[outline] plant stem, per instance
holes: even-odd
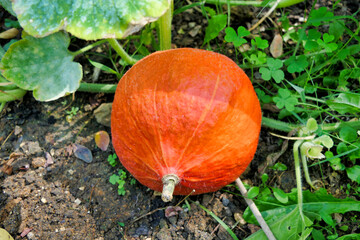
[[[107,40],[105,39],[103,40],[98,41],[86,46],[87,47],[82,48],[75,52],[72,52],[73,55],[76,56],[81,54],[97,46],[107,42]]]
[[[241,193],[244,198],[250,209],[253,213],[255,217],[260,225],[265,234],[269,240],[276,240],[276,239],[271,230],[265,221],[256,205],[251,199],[247,198],[247,191],[240,178],[237,178],[235,182],[236,182],[237,186],[238,186]]]
[[[166,11],[164,15],[159,18],[158,22],[159,26],[160,44],[160,50],[166,50],[171,49],[171,32],[172,20],[173,0],[171,0],[170,3],[169,9]]]
[[[169,202],[172,200],[173,196],[173,194],[176,184],[178,184],[180,180],[178,176],[174,174],[166,174],[162,179],[163,184],[162,199],[165,202]]]
[[[263,127],[267,127],[269,128],[278,130],[284,132],[289,132],[294,129],[297,128],[301,127],[303,125],[300,125],[292,124],[277,120],[265,117],[262,117],[262,125]]]
[[[303,140],[296,140],[293,146],[293,150],[295,167],[296,181],[297,185],[298,203],[299,211],[303,222],[305,221],[304,219],[303,212],[303,208],[302,203],[303,205],[302,188],[301,171],[300,164],[299,149],[301,145],[303,142]]]
[[[90,83],[82,82],[77,90],[77,91],[88,92],[93,92],[98,93],[96,92],[111,93],[115,93],[117,85],[113,84],[106,84]]]
[[[122,47],[116,39],[107,39],[107,40],[111,46],[123,60],[127,63],[131,65],[135,64],[137,61],[137,60],[133,58],[129,55],[128,54]]]

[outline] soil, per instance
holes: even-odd
[[[22,239],[21,234],[28,239],[159,239],[163,240],[180,239],[232,239],[223,227],[213,218],[194,203],[198,202],[214,213],[229,226],[235,226],[233,230],[240,240],[257,231],[259,227],[245,222],[241,217],[247,205],[242,197],[228,192],[237,192],[234,186],[229,186],[222,190],[212,193],[189,197],[190,208],[170,209],[176,213],[172,216],[166,215],[164,208],[177,205],[184,197],[176,196],[171,203],[164,203],[158,194],[137,182],[131,186],[129,177],[125,185],[126,193],[123,197],[117,194],[117,187],[109,183],[109,177],[124,168],[119,164],[115,167],[110,166],[106,158],[115,152],[111,145],[105,152],[97,148],[94,141],[94,134],[102,129],[110,134],[110,128],[98,123],[94,117],[93,110],[101,104],[112,101],[113,95],[76,93],[74,101],[71,95],[50,103],[36,102],[29,92],[21,102],[13,102],[8,104],[0,119],[0,168],[0,227],[5,229],[16,239]],[[195,8],[175,16],[174,21],[173,37],[175,46],[201,48],[204,37],[206,22],[200,13]],[[278,152],[281,148],[281,142],[270,135],[268,129],[263,129],[255,157],[248,169],[241,177],[249,185],[258,186],[261,182],[259,171],[270,153]],[[269,186],[279,187],[287,192],[296,187],[293,161],[291,151],[287,151],[277,160],[289,168],[282,172],[269,169],[265,171],[270,177]],[[319,167],[311,168],[310,173],[313,180],[321,180],[325,187],[337,197],[346,197],[344,186],[349,182],[344,174],[334,172],[325,163],[322,167],[323,175],[319,174]],[[256,22],[259,9],[250,8],[232,8],[232,20],[239,25],[250,25]],[[73,152],[74,143],[85,146],[92,151],[93,161],[88,163],[76,157]],[[286,10],[292,12],[288,17],[295,22],[305,7],[312,5],[303,3]],[[75,106],[81,109],[70,120],[66,111]],[[231,49],[224,48],[225,53],[231,57]],[[272,35],[265,32],[270,40]],[[357,1],[348,1],[355,5]],[[90,65],[83,69],[92,69]]]

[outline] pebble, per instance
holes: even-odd
[[[81,200],[77,198],[74,202],[76,205],[80,205],[81,204]]]
[[[45,198],[41,198],[41,202],[45,204],[47,203],[47,200]]]
[[[46,161],[47,160],[43,157],[35,157],[37,158],[33,158],[31,165],[32,163],[32,167],[36,168],[43,167],[45,165]]]
[[[142,225],[135,230],[135,234],[140,236],[141,235],[147,235],[149,231],[149,229],[146,225]]]
[[[230,202],[230,200],[225,197],[223,197],[222,199],[222,203],[226,208],[229,204]]]
[[[35,239],[35,234],[32,232],[30,232],[26,235],[28,239]]]
[[[35,182],[36,178],[36,176],[34,175],[36,175],[34,171],[31,171],[27,172],[27,173],[23,175],[23,177],[26,181],[27,184],[31,184],[31,183]]]

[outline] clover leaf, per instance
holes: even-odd
[[[317,39],[317,43],[321,46],[323,47],[326,52],[332,52],[336,50],[338,46],[337,45],[336,43],[332,42],[334,39],[335,38],[334,35],[330,35],[327,33],[326,32],[323,36],[323,40],[321,39]]]
[[[269,46],[268,41],[264,39],[262,39],[259,37],[255,37],[255,41],[254,39],[251,40],[251,44],[254,46],[258,46],[256,47],[263,50]]]
[[[307,66],[308,66],[308,62],[306,57],[305,55],[301,55],[296,58],[294,55],[285,61],[285,65],[287,65],[287,71],[290,73],[300,72],[304,71]]]
[[[309,17],[308,23],[312,24],[314,26],[320,26],[322,21],[330,21],[330,18],[334,16],[334,14],[333,13],[328,11],[326,7],[320,7],[320,8],[316,10],[312,10]]]
[[[280,109],[284,108],[289,111],[294,111],[295,109],[295,105],[299,104],[298,103],[298,101],[296,97],[292,96],[290,91],[288,89],[284,89],[280,88],[278,91],[278,96],[274,97],[273,100],[276,104],[276,106]]]
[[[266,57],[267,57],[266,53],[258,51],[257,54],[251,54],[250,57],[250,61],[252,64],[261,65],[266,63],[267,59]]]
[[[232,27],[227,27],[225,30],[225,34],[226,32],[225,38],[224,38],[226,42],[232,42],[236,48],[247,42],[247,40],[242,37],[244,37],[249,35],[251,33],[242,26],[239,26],[237,30],[237,34],[235,31]]]
[[[270,58],[268,58],[267,61],[268,68],[264,67],[262,67],[258,70],[261,74],[263,79],[267,81],[271,79],[272,78],[278,83],[280,83],[284,78],[284,73],[281,69],[281,68],[283,65],[282,61],[278,59]]]

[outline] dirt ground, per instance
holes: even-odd
[[[190,208],[184,208],[173,216],[165,216],[165,207],[174,206],[180,202],[183,197],[177,195],[171,203],[164,203],[158,194],[138,183],[132,185],[127,182],[125,186],[126,194],[122,196],[117,195],[117,187],[109,183],[109,177],[117,172],[122,166],[111,167],[107,161],[108,155],[115,153],[111,145],[105,152],[96,147],[93,135],[102,129],[110,134],[110,128],[99,124],[94,117],[93,110],[101,104],[112,101],[113,95],[76,93],[74,102],[71,95],[49,103],[36,102],[29,92],[21,102],[13,102],[7,105],[5,113],[0,116],[0,169],[0,227],[5,229],[16,239],[21,239],[22,232],[26,239],[157,239],[165,240],[178,239],[231,239],[230,235],[215,220],[193,202],[197,201],[214,213],[229,226],[236,226],[232,229],[239,239],[243,239],[260,228],[244,222],[241,217],[247,205],[241,197],[223,190],[212,193],[189,197]],[[200,48],[203,42],[206,22],[201,15],[193,9],[176,16],[174,20],[173,40],[176,47],[189,47]],[[262,129],[258,150],[248,170],[240,177],[247,183],[255,186],[261,184],[259,168],[270,154],[281,150],[281,143],[278,139],[270,136],[268,129]],[[270,186],[276,186],[287,192],[296,187],[293,160],[289,150],[277,161],[287,165],[288,169],[280,173],[269,168],[266,172],[270,177]],[[252,8],[233,8],[232,14],[234,21],[244,22],[249,26],[257,21],[256,15],[258,11]],[[89,164],[76,157],[72,150],[74,143],[82,145],[91,150],[94,160]],[[339,175],[323,180],[328,186],[332,186],[332,193],[344,198],[345,194],[341,188],[339,179],[344,176]],[[303,12],[304,3],[291,8],[293,20]],[[66,110],[77,106],[80,110],[68,122]],[[315,167],[310,172],[314,180],[322,178]],[[227,186],[226,190],[237,192],[234,186]],[[6,164],[11,165],[12,169],[6,169]],[[331,171],[330,167],[322,171]],[[180,27],[184,33],[179,33]]]

